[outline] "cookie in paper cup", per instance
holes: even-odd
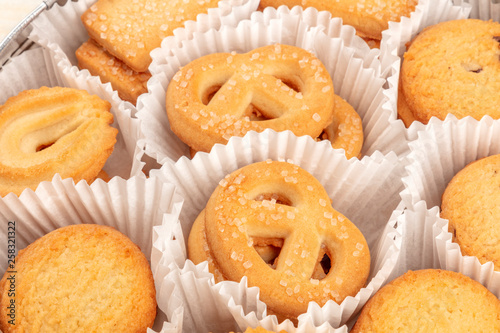
[[[385,109],[386,98],[382,88],[385,81],[380,70],[379,62],[372,56],[378,51],[369,49],[354,33],[352,27],[342,25],[340,20],[332,19],[324,24],[325,20],[311,20],[310,16],[324,17],[324,12],[319,13],[313,8],[303,11],[296,6],[292,10],[281,6],[278,11],[268,7],[263,13],[257,13],[249,20],[240,21],[237,26],[223,25],[220,30],[196,34],[192,40],[186,41],[179,47],[170,46],[175,43],[175,37],[165,39],[161,48],[152,52],[153,62],[150,69],[153,76],[149,83],[149,93],[141,96],[138,101],[138,110],[137,117],[142,120],[142,130],[145,135],[144,143],[146,154],[162,164],[166,161],[176,161],[182,156],[189,156],[189,147],[180,140],[172,131],[167,115],[165,98],[168,86],[180,68],[203,56],[216,53],[232,53],[234,58],[240,54],[277,43],[294,46],[313,52],[326,68],[333,81],[334,92],[347,101],[357,112],[362,120],[364,135],[364,144],[360,154],[368,155],[377,150],[384,152],[395,151],[404,151],[407,147],[404,140],[399,140],[401,132],[388,123],[389,111]],[[200,72],[193,71],[192,78]],[[309,23],[318,25],[309,27]],[[359,44],[362,49],[356,49]]]
[[[408,155],[409,163],[407,167],[408,176],[403,178],[405,189],[400,195],[409,208],[425,201],[425,207],[436,208],[442,208],[442,197],[448,185],[458,173],[471,163],[500,153],[500,148],[497,143],[498,137],[499,123],[489,117],[485,117],[478,121],[469,117],[458,120],[453,116],[448,116],[445,121],[431,120],[424,131],[419,132],[419,138],[410,144],[412,152]],[[449,221],[440,216],[438,211],[429,221],[438,232],[435,236],[434,240],[441,268],[448,269],[460,272],[482,283],[498,297],[499,296],[500,276],[491,262],[485,262],[481,264],[477,257],[465,255],[466,251],[461,250],[459,245],[455,241]],[[465,187],[461,192],[466,195]],[[462,203],[467,206],[467,199]],[[477,176],[472,178],[477,181]],[[475,189],[474,194],[479,190]]]
[[[115,3],[106,1],[96,4],[96,0],[86,0],[75,2],[69,2],[62,6],[56,5],[39,16],[33,23],[33,30],[29,38],[60,56],[52,60],[51,65],[60,66],[65,69],[80,65],[95,75],[100,75],[102,82],[111,82],[122,98],[135,104],[138,95],[147,91],[146,84],[150,74],[147,68],[150,62],[149,51],[160,46],[161,39],[168,35],[177,35],[176,30],[171,31],[173,27],[182,27],[187,26],[194,30],[205,31],[212,28],[216,29],[230,16],[229,21],[248,18],[258,5],[258,0],[189,1],[177,1],[180,7],[170,13],[169,9],[174,2],[163,2],[159,4],[143,1],[131,2],[123,1],[129,7],[120,6],[113,10]],[[112,55],[90,38],[84,25],[88,26],[94,38],[118,52],[122,58],[121,60]],[[154,15],[147,16],[151,21],[136,18],[136,14],[141,11],[154,11]],[[139,67],[134,70],[125,63],[135,63],[139,60]],[[165,14],[163,22],[157,15],[162,6]],[[190,39],[190,35],[184,33],[180,39]],[[200,11],[199,15],[193,15],[193,8]],[[135,30],[137,34],[130,33],[130,29]],[[147,41],[139,35],[147,36]],[[115,49],[111,44],[115,44],[119,49]]]
[[[297,165],[312,174],[325,188],[333,202],[333,207],[344,215],[360,229],[367,241],[371,255],[371,270],[365,287],[352,297],[347,297],[340,305],[330,300],[322,308],[311,303],[307,312],[299,316],[297,330],[311,325],[318,327],[326,323],[332,327],[338,327],[347,322],[364,303],[386,280],[391,273],[399,252],[400,232],[394,225],[387,222],[400,201],[398,194],[401,189],[400,178],[404,169],[395,154],[382,155],[378,153],[360,160],[346,160],[341,152],[333,150],[328,142],[315,142],[310,136],[297,137],[290,132],[276,132],[266,129],[263,133],[250,132],[244,137],[232,137],[226,146],[216,145],[210,154],[202,153],[196,155],[192,160],[183,157],[175,164],[166,163],[160,170],[152,170],[150,175],[175,184],[186,199],[179,219],[173,228],[170,223],[169,231],[158,235],[155,244],[164,259],[160,260],[165,280],[174,267],[185,268],[187,258],[186,245],[193,222],[206,205],[213,191],[225,176],[235,170],[254,162],[270,160],[297,161]],[[266,322],[270,320],[274,325],[279,325],[276,316],[267,316],[268,312],[259,300],[252,301],[257,307],[238,304],[238,300],[249,300],[248,289],[241,285],[237,288],[239,295],[228,294],[225,287],[217,296],[217,304],[226,304],[215,308],[195,308],[184,298],[184,302],[190,309],[191,317],[186,317],[186,326],[197,326],[199,318],[215,318],[215,314],[205,314],[204,311],[230,312],[240,327],[256,326],[262,321]],[[228,287],[241,282],[224,281],[217,285]],[[178,290],[178,297],[183,299],[182,292]],[[370,182],[376,178],[376,183]]]
[[[461,19],[442,22],[427,27],[418,34],[408,45],[401,68],[398,97],[398,115],[408,127],[414,120],[426,124],[432,116],[443,120],[450,113],[460,118],[471,116],[478,120],[486,115],[498,119],[500,115],[497,110],[497,106],[500,102],[496,93],[500,88],[500,66],[498,49],[500,45],[500,22],[486,21],[476,19]]]
[[[113,150],[103,167],[104,172],[110,177],[119,176],[127,179],[133,174],[137,174],[141,171],[132,169],[134,156],[140,151],[135,147],[139,134],[139,121],[131,117],[132,110],[130,105],[123,103],[111,89],[109,85],[103,85],[99,83],[98,79],[90,75],[70,69],[65,71],[58,67],[47,66],[52,56],[46,49],[35,49],[24,52],[21,56],[12,58],[10,62],[5,66],[0,77],[0,86],[5,93],[1,99],[4,103],[8,97],[16,96],[23,91],[30,89],[37,89],[43,86],[55,87],[59,86],[87,91],[91,95],[95,95],[102,100],[109,102],[111,106],[110,111],[113,116],[112,127],[118,130]]]
[[[62,227],[52,231],[39,238],[18,253],[14,260],[10,261],[9,268],[0,281],[0,303],[2,307],[0,314],[0,328],[5,332],[12,332],[37,329],[41,327],[57,330],[78,329],[85,331],[101,330],[106,331],[117,329],[122,332],[144,332],[153,325],[156,315],[156,299],[154,283],[149,263],[139,248],[122,233],[113,228],[95,224],[80,224]],[[9,230],[15,230],[15,225],[9,221]],[[86,312],[91,307],[91,313]]]
[[[126,180],[116,177],[108,183],[98,180],[89,186],[85,181],[75,184],[69,179],[61,179],[57,176],[50,182],[42,182],[35,192],[29,190],[24,192],[19,196],[9,195],[0,199],[0,218],[3,226],[0,231],[0,239],[6,247],[0,254],[2,274],[4,274],[12,257],[10,249],[17,253],[36,240],[52,231],[63,227],[84,224],[95,224],[113,228],[125,235],[140,249],[148,261],[151,255],[153,227],[161,224],[165,214],[173,213],[182,200],[175,192],[173,185],[163,183],[156,179],[148,179],[137,177]],[[162,325],[163,314],[158,314],[158,328]],[[12,245],[7,251],[7,243]]]
[[[393,113],[391,119],[398,119],[397,108],[399,82],[400,78],[400,69],[403,57],[406,50],[406,44],[412,40],[420,31],[427,27],[441,22],[459,19],[467,18],[470,12],[470,7],[467,5],[462,6],[454,5],[452,2],[443,0],[436,1],[428,0],[419,1],[419,3],[409,18],[403,17],[400,22],[391,22],[388,29],[383,32],[381,44],[381,54],[380,58],[383,70],[388,74],[388,88],[387,95],[391,100]]]

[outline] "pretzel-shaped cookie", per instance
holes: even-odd
[[[284,162],[269,162],[251,164],[234,172],[222,180],[211,196],[204,211],[197,220],[197,224],[204,222],[206,244],[205,248],[213,261],[212,265],[224,279],[238,281],[247,275],[249,286],[259,286],[261,299],[268,305],[270,311],[284,318],[293,319],[305,312],[310,301],[323,305],[330,299],[340,303],[346,296],[353,296],[364,286],[370,270],[370,253],[364,237],[354,224],[330,206],[330,199],[321,184],[310,174],[297,166]],[[271,245],[281,240],[281,250],[273,265],[268,265],[254,248],[255,242],[262,247],[267,239]],[[315,272],[325,253],[330,258],[331,268],[320,278]],[[200,239],[200,228],[196,227],[192,232],[194,238]],[[194,250],[200,255],[201,246]]]
[[[212,54],[196,59],[182,68],[172,79],[167,89],[166,102],[167,113],[172,130],[178,137],[196,151],[209,151],[215,143],[226,143],[231,136],[243,136],[247,131],[254,130],[260,132],[267,128],[279,131],[290,130],[299,136],[306,134],[316,138],[331,121],[334,108],[334,90],[332,81],[325,67],[313,54],[303,49],[293,46],[276,44],[259,48],[245,54],[227,53]]]
[[[90,182],[96,178],[113,150],[118,130],[110,126],[113,121],[113,115],[109,112],[110,104],[96,96],[81,90],[59,87],[49,88],[43,88],[24,91],[8,100],[0,109],[0,195],[4,196],[11,192],[19,194],[26,188],[35,189],[41,181],[50,181],[57,172],[64,178],[72,177],[77,182],[84,179]]]

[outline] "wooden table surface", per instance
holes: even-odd
[[[43,1],[41,0],[0,0],[0,41],[21,21],[33,10]]]

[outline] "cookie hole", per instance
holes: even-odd
[[[283,246],[284,240],[279,238],[265,238],[253,237],[252,240],[254,249],[255,249],[264,262],[272,268],[276,269],[277,260],[280,254],[281,250]]]
[[[271,119],[274,119],[272,118],[266,117],[258,108],[251,104],[250,104],[245,112],[245,115],[247,115],[251,121],[263,121]]]
[[[318,141],[324,140],[328,140],[332,142],[335,140],[338,134],[336,131],[337,127],[336,124],[332,123],[322,131],[322,132],[318,137]]]
[[[265,201],[265,200],[269,201],[273,201],[277,204],[289,206],[293,206],[293,204],[291,200],[285,196],[280,194],[274,193],[262,193],[260,194],[254,198],[254,200],[259,201]]]
[[[44,150],[48,148],[54,144],[54,142],[51,142],[53,143],[39,145],[36,149],[36,152],[39,152]]]
[[[320,262],[321,267],[325,276],[328,274],[331,268],[331,260],[329,256],[325,253],[321,261]]]
[[[215,85],[217,86],[213,86],[205,90],[201,97],[201,100],[204,105],[208,105],[216,93],[220,90],[221,86],[219,85]]]
[[[500,43],[500,36],[493,36],[493,38],[496,42]],[[499,46],[500,48],[500,45]]]
[[[297,76],[292,76],[285,78],[274,76],[278,79],[285,85],[289,87],[289,88],[293,90],[297,93],[302,92],[302,88],[303,84],[301,79]]]
[[[318,260],[313,273],[312,278],[317,280],[321,280],[325,278],[327,276],[331,269],[333,264],[333,260],[332,258],[327,251],[326,251],[324,246],[322,246],[322,252],[321,250],[319,257],[318,255]]]
[[[482,71],[482,67],[479,65],[478,64],[462,63],[461,65],[466,71],[475,73],[479,73]]]

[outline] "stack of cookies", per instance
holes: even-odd
[[[209,8],[217,7],[218,0],[200,1],[183,1],[179,0],[167,1],[156,0],[152,1],[135,1],[121,0],[117,1],[99,0],[94,4],[82,15],[81,19],[90,37],[88,41],[84,42],[76,52],[79,68],[88,69],[91,74],[99,76],[103,82],[110,82],[113,88],[118,91],[120,98],[135,104],[138,96],[147,92],[147,81],[151,76],[148,70],[151,60],[150,52],[160,46],[162,39],[173,34],[175,29],[183,26],[186,20],[195,20],[198,14],[206,13]]]

